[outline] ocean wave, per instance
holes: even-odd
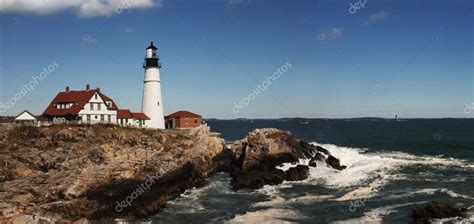
[[[374,196],[389,182],[395,180],[406,180],[410,176],[400,173],[403,168],[418,165],[424,165],[439,168],[451,168],[455,167],[463,169],[473,169],[474,167],[465,160],[444,157],[444,155],[432,156],[418,156],[403,152],[396,151],[392,152],[370,152],[366,149],[343,147],[331,144],[320,144],[316,142],[312,142],[311,144],[325,148],[334,156],[339,159],[342,165],[347,165],[346,169],[340,171],[331,168],[322,162],[318,162],[317,167],[310,167],[310,176],[305,180],[300,181],[297,183],[312,184],[316,185],[321,184],[329,188],[338,189],[350,189],[347,193],[341,197],[335,200],[341,201],[352,200],[360,198],[366,198]],[[272,196],[278,195],[278,188],[287,188],[292,186],[292,182],[284,182],[283,184],[262,189],[259,193],[266,193]],[[285,163],[277,167],[278,169],[287,170],[300,164],[304,165],[308,165],[310,159],[300,159],[298,163]]]
[[[272,208],[270,209],[260,210],[246,213],[242,215],[236,215],[233,219],[228,221],[228,223],[297,223],[292,221],[287,220],[291,217],[305,218],[302,214],[294,210],[286,209],[278,209]]]
[[[223,194],[234,194],[229,185],[230,181],[230,178],[227,174],[219,173],[209,180],[209,183],[203,187],[197,188],[188,189],[177,198],[169,201],[168,202],[169,207],[178,207],[181,213],[193,213],[202,211],[206,211],[207,208],[203,205],[201,200],[203,196],[211,192],[219,192]]]
[[[474,198],[467,195],[460,194],[448,189],[444,188],[435,189],[431,188],[425,188],[427,189],[422,189],[412,192],[408,192],[400,194],[395,194],[387,195],[383,197],[383,200],[390,200],[410,197],[422,194],[426,194],[431,195],[438,193],[444,193],[454,198],[462,198],[467,199],[474,200]]]
[[[252,207],[273,207],[271,208],[284,206],[292,204],[313,204],[311,203],[326,201],[335,197],[334,195],[307,195],[305,196],[294,197],[292,198],[286,199],[282,197],[278,196],[274,197],[273,199],[268,201],[258,202],[252,205]]]
[[[357,218],[345,220],[341,220],[333,222],[333,223],[337,224],[348,223],[362,224],[369,223],[382,223],[384,216],[386,216],[396,211],[397,208],[408,206],[410,205],[421,204],[427,203],[427,201],[421,201],[423,202],[406,203],[380,207],[372,209],[367,212],[364,212],[364,216]]]

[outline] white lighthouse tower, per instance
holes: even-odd
[[[164,129],[165,127],[162,97],[161,93],[160,72],[161,65],[157,52],[157,48],[153,45],[152,41],[150,45],[146,50],[146,55],[145,62],[143,66],[145,70],[144,81],[143,93],[142,106],[142,112],[146,114],[150,119],[150,120],[146,122],[146,128]]]

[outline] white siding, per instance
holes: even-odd
[[[89,101],[79,113],[79,114],[82,118],[81,117],[82,122],[95,124],[96,123],[111,123],[116,124],[117,120],[117,111],[115,110],[109,110],[105,102],[100,96],[100,95],[96,93]],[[87,118],[89,114],[90,118],[90,123]],[[110,122],[108,121],[108,117],[110,114]],[[101,119],[102,117],[103,115],[103,120]],[[91,104],[92,106],[92,111],[91,108]]]
[[[25,111],[23,112],[14,119],[17,121],[29,121],[27,120],[34,121],[32,120],[36,121],[36,118],[30,115],[28,112]]]

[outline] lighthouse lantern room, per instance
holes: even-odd
[[[161,91],[160,72],[161,64],[157,53],[157,49],[154,45],[152,41],[150,45],[146,50],[146,54],[144,66],[145,71],[144,80],[143,94],[142,107],[142,112],[146,114],[150,119],[147,125],[148,128],[164,129],[165,127],[163,108],[162,98]]]

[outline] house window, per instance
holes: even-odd
[[[194,123],[197,124],[198,124],[198,119],[194,119]]]
[[[87,115],[87,121],[90,122],[91,120],[91,115]]]
[[[101,109],[101,103],[97,103],[98,110],[100,111]]]
[[[111,123],[111,115],[108,115],[108,123]]]
[[[91,103],[90,104],[90,110],[93,111],[94,110],[94,106],[93,105],[95,104]]]
[[[98,95],[96,93],[95,95],[95,99],[98,99]]]
[[[100,115],[101,122],[104,122],[104,115]]]
[[[96,121],[98,118],[98,116],[96,114],[95,117]]]

